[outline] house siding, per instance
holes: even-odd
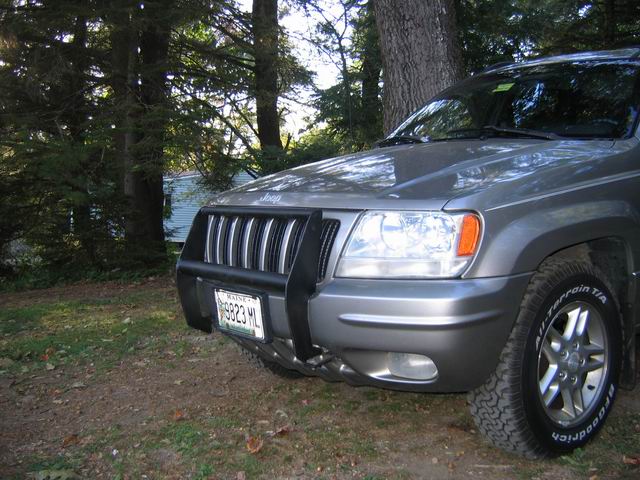
[[[171,216],[165,219],[164,224],[166,241],[181,243],[185,242],[194,218],[201,207],[207,204],[215,192],[202,187],[198,182],[201,177],[198,173],[173,177],[164,177],[164,196],[171,195]],[[254,179],[247,172],[240,172],[233,177],[232,182],[233,187],[245,184]]]

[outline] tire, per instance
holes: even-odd
[[[245,358],[250,365],[257,369],[263,370],[267,370],[273,374],[282,378],[291,379],[298,379],[304,377],[304,375],[296,370],[289,369],[275,362],[264,359],[256,353],[247,349],[242,345],[238,343],[237,345],[240,352]]]
[[[622,330],[618,302],[604,278],[590,263],[577,260],[552,260],[545,261],[531,280],[512,331],[503,350],[496,370],[482,386],[469,393],[468,399],[472,415],[480,432],[495,446],[533,459],[564,454],[584,445],[596,435],[611,410],[617,390],[622,358]]]

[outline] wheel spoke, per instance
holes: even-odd
[[[555,351],[559,351],[564,343],[563,337],[553,325],[548,330],[547,334],[547,338],[549,341],[552,347]]]
[[[558,351],[554,348],[553,344],[548,342],[545,339],[542,346],[542,351],[546,357],[550,365],[557,366],[559,358]],[[559,346],[558,349],[559,351]]]
[[[572,340],[575,336],[576,332],[576,329],[582,310],[579,306],[567,313],[567,322],[562,336],[564,340],[568,342]]]
[[[585,368],[586,371],[589,372],[597,370],[603,368],[604,364],[604,361],[599,359],[595,359],[591,358],[592,359],[589,359]]]
[[[600,355],[604,354],[605,352],[604,348],[596,344],[592,343],[584,346],[582,351],[589,356],[593,356]]]
[[[584,402],[582,390],[581,386],[577,386],[573,392],[574,408],[577,416],[584,412]]]
[[[581,311],[578,317],[575,333],[575,337],[582,338],[587,330],[590,318],[590,309],[585,309]]]
[[[564,405],[563,408],[564,413],[573,420],[576,416],[576,410],[574,405],[574,401],[572,389],[568,386],[563,386],[565,387],[561,387],[561,392]]]
[[[545,396],[553,383],[557,384],[556,379],[557,381],[557,373],[558,369],[557,365],[550,365],[542,379],[539,382],[539,388],[542,395]]]
[[[543,401],[544,401],[546,407],[549,407],[554,401],[557,397],[560,391],[559,384],[557,383],[552,383],[546,393],[543,397]]]

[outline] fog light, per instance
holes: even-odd
[[[398,377],[416,380],[431,380],[437,377],[437,368],[434,362],[427,356],[417,354],[393,352],[389,352],[389,356],[388,367],[391,374]]]

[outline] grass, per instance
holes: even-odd
[[[130,362],[151,361],[140,376],[178,375],[181,383],[174,391],[166,391],[168,399],[184,388],[208,388],[200,382],[194,387],[188,377],[206,374],[210,368],[223,373],[215,378],[229,381],[221,390],[230,393],[186,405],[190,413],[179,421],[172,417],[174,407],[142,414],[140,424],[118,426],[117,409],[112,410],[114,424],[94,424],[78,433],[83,442],[60,449],[61,439],[45,439],[43,448],[23,458],[22,473],[49,470],[72,471],[85,478],[94,478],[99,467],[103,478],[185,478],[200,479],[234,478],[243,471],[248,479],[301,476],[312,478],[353,477],[374,480],[384,478],[416,478],[416,470],[393,465],[391,458],[407,459],[426,468],[447,468],[445,464],[431,465],[431,457],[439,456],[442,462],[461,461],[451,454],[463,449],[474,459],[469,462],[509,465],[514,478],[544,478],[551,471],[567,477],[589,478],[594,475],[604,478],[636,474],[639,468],[624,464],[621,458],[640,455],[640,413],[616,409],[595,442],[569,456],[534,463],[496,450],[482,442],[473,425],[462,395],[427,395],[386,391],[373,388],[355,388],[313,379],[286,381],[257,372],[254,377],[235,378],[239,357],[234,356],[232,343],[222,337],[203,346],[182,322],[173,288],[156,285],[126,290],[119,287],[107,298],[90,293],[57,298],[30,294],[28,303],[22,299],[0,309],[0,356],[16,362],[0,373],[17,381],[17,391],[43,375],[49,363],[58,371],[84,372],[86,366],[104,373],[123,360]],[[246,449],[250,437],[263,439],[263,447],[255,454]],[[129,403],[144,407],[145,397],[131,393]],[[91,383],[118,381],[117,374],[94,378]],[[278,422],[285,422],[288,428],[285,433],[276,434]],[[263,379],[261,386],[253,388],[254,379]],[[25,409],[17,414],[37,415]],[[38,389],[31,389],[29,395],[38,395]]]
[[[139,349],[148,347],[150,343],[167,341],[166,336],[186,329],[182,323],[177,321],[175,300],[159,291],[126,294],[119,298],[90,298],[82,300],[44,302],[26,306],[3,308],[0,312],[0,357],[8,358],[15,362],[11,367],[12,371],[40,369],[47,365],[55,367],[60,365],[93,363],[97,370],[106,368]],[[175,347],[183,355],[187,348],[182,342]]]
[[[633,467],[624,464],[623,457],[640,457],[640,413],[623,413],[615,411],[609,418],[595,441],[591,442],[583,449],[578,449],[571,454],[556,460],[559,464],[568,466],[578,474],[586,476],[590,476],[596,473],[611,475],[620,475],[625,472],[633,470]],[[637,466],[635,471],[640,474]]]

